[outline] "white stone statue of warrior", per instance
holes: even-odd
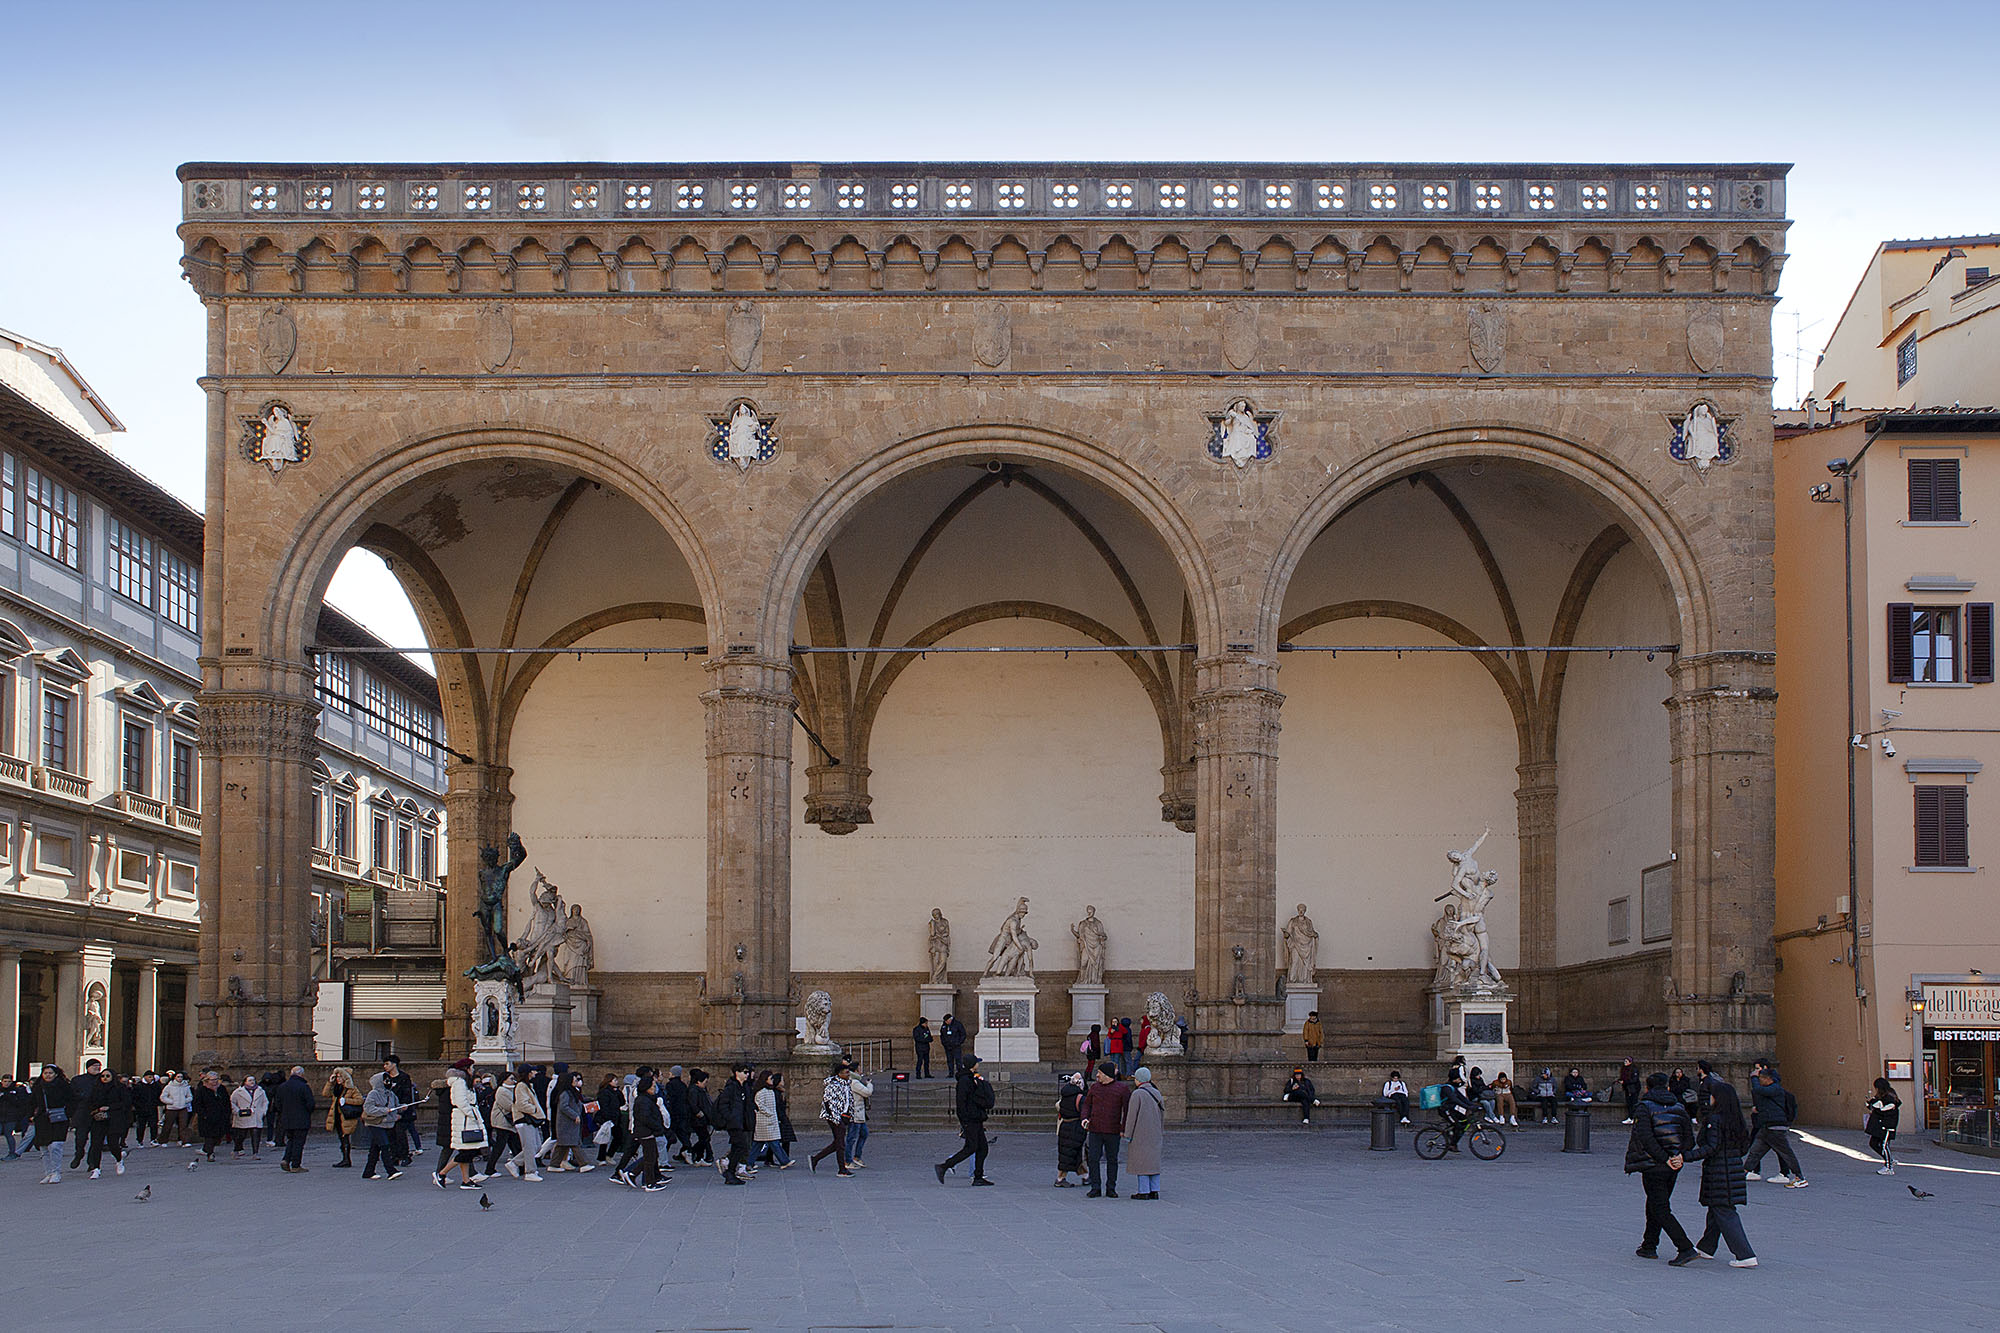
[[[928,927],[929,984],[946,984],[950,951],[950,929],[948,920],[939,908],[933,907]]]
[[[1078,946],[1078,968],[1077,983],[1081,985],[1103,985],[1108,936],[1102,922],[1096,917],[1094,905],[1087,905],[1085,917],[1072,925],[1071,929]]]
[[[574,987],[587,987],[589,970],[594,964],[594,937],[580,906],[572,905],[562,923],[562,932],[554,950],[554,968],[557,978]]]
[[[522,983],[524,989],[554,979],[555,953],[563,938],[563,903],[558,886],[547,880],[538,868],[529,891],[531,910],[527,928],[512,948],[518,955],[523,974]]]
[[[989,957],[984,976],[1033,976],[1033,954],[1039,943],[1025,933],[1024,922],[1029,900],[1022,895],[989,946]]]
[[[1222,417],[1221,426],[1221,454],[1240,468],[1257,458],[1259,429],[1248,399],[1239,399],[1230,403]]]
[[[299,446],[300,433],[296,422],[284,405],[272,404],[263,417],[263,433],[258,449],[258,458],[276,473],[284,464],[301,462]]]
[[[739,403],[731,414],[726,429],[727,457],[742,468],[759,460],[762,448],[759,432],[760,423],[756,411],[747,403]]]
[[[1286,983],[1305,987],[1313,985],[1319,945],[1319,935],[1306,912],[1305,904],[1299,903],[1293,918],[1288,921],[1281,931],[1287,959]]]

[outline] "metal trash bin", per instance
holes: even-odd
[[[1588,1104],[1571,1104],[1564,1108],[1564,1142],[1562,1151],[1566,1153],[1590,1153],[1591,1109]]]
[[[1396,1147],[1396,1134],[1397,1114],[1395,1103],[1386,1099],[1377,1099],[1373,1105],[1370,1118],[1370,1151],[1394,1151]]]

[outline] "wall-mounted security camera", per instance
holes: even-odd
[[[1881,748],[1885,757],[1894,758],[1897,752],[1892,742],[1885,736],[1881,741]]]
[[[1844,475],[1849,465],[1849,460],[1843,457],[1827,461],[1826,467],[1828,471],[1836,476]]]
[[[1887,708],[1883,708],[1879,710],[1882,717],[1886,720],[1891,720],[1899,718],[1903,715],[1901,710]]]
[[[1856,733],[1852,736],[1850,742],[1851,746],[1858,749],[1866,749],[1868,745],[1867,739],[1864,735]]]

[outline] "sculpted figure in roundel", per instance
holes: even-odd
[[[1184,1053],[1180,1038],[1177,1015],[1166,994],[1156,991],[1147,996],[1144,1013],[1150,1024],[1150,1041],[1147,1054],[1157,1056],[1179,1055]]]
[[[805,1028],[800,1045],[802,1049],[831,1049],[830,1030],[832,1007],[830,994],[823,990],[813,990],[806,998],[804,1009]]]
[[[729,459],[743,468],[759,460],[762,444],[759,435],[760,421],[754,408],[747,403],[739,403],[731,414],[727,426],[727,454]]]
[[[1258,457],[1259,428],[1249,401],[1245,399],[1237,399],[1229,404],[1224,413],[1221,424],[1221,454],[1240,468]]]

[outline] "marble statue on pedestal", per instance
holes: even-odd
[[[1504,985],[1490,954],[1490,937],[1484,914],[1493,899],[1498,872],[1481,872],[1474,855],[1491,831],[1489,827],[1467,850],[1446,853],[1454,869],[1449,889],[1438,899],[1447,902],[1433,930],[1438,959],[1434,985],[1443,988],[1497,989]]]
[[[946,983],[950,951],[950,929],[948,920],[939,908],[933,907],[928,928],[929,984],[937,985]]]
[[[1039,943],[1025,933],[1024,922],[1029,900],[1024,896],[1017,899],[1016,905],[989,946],[989,957],[984,975],[988,977],[1033,977],[1033,954]]]
[[[804,1008],[803,1025],[797,1050],[809,1053],[833,1053],[840,1049],[831,1042],[830,1033],[832,1006],[830,994],[823,990],[814,990],[807,996]]]
[[[1281,931],[1286,955],[1286,980],[1288,984],[1304,987],[1312,987],[1317,966],[1319,935],[1306,911],[1305,903],[1297,904],[1295,916],[1288,921]]]
[[[1087,905],[1085,917],[1070,927],[1078,945],[1078,985],[1103,985],[1108,937],[1102,922],[1096,917],[1094,905]]]
[[[1149,1057],[1184,1055],[1184,1049],[1181,1040],[1177,1014],[1165,993],[1155,991],[1146,997],[1145,1014],[1150,1026],[1150,1039],[1146,1053]]]
[[[594,937],[580,906],[571,905],[562,926],[562,934],[554,949],[553,968],[557,978],[577,989],[587,988],[589,970],[594,964]]]
[[[537,869],[529,893],[531,909],[527,929],[513,947],[521,966],[523,988],[529,989],[558,979],[555,968],[557,952],[565,937],[564,922],[564,903],[558,886],[551,882]]]

